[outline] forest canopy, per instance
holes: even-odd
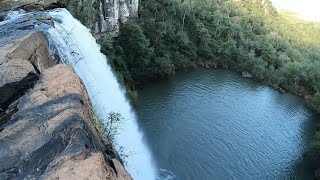
[[[320,23],[308,22],[298,18],[290,11],[277,12],[269,0],[143,0],[140,5],[139,18],[130,21],[121,27],[121,34],[116,38],[100,38],[103,52],[108,55],[112,65],[117,72],[119,78],[126,85],[127,89],[134,89],[153,79],[169,78],[178,71],[187,71],[204,62],[215,64],[219,67],[239,71],[247,71],[251,73],[255,80],[305,97],[316,109],[320,105],[320,45],[318,41],[320,37]]]

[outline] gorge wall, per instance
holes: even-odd
[[[95,33],[95,36],[99,38],[99,37],[107,34],[113,36],[117,36],[119,32],[120,25],[127,22],[130,17],[138,17],[138,0],[85,0],[81,1],[73,0],[60,0],[56,1],[61,5],[65,5],[68,10],[78,19]]]

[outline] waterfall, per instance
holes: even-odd
[[[118,151],[120,146],[124,147],[124,154],[128,155],[125,166],[127,170],[135,180],[149,180],[156,179],[157,174],[151,157],[151,154],[143,140],[143,134],[139,131],[135,113],[133,112],[129,103],[125,96],[125,91],[121,87],[112,71],[111,67],[107,63],[107,59],[100,51],[100,47],[88,29],[75,19],[72,16],[66,9],[57,9],[49,12],[49,15],[55,19],[59,19],[55,24],[55,28],[50,28],[48,31],[48,35],[51,46],[56,52],[64,63],[70,64],[74,69],[77,74],[82,80],[86,87],[92,103],[94,107],[103,111],[99,113],[105,121],[108,117],[108,113],[113,112],[120,113],[124,119],[121,123],[119,131],[115,138],[116,144],[116,148]]]

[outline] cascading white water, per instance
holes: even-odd
[[[72,16],[66,9],[58,9],[48,13],[55,19],[59,19],[63,22],[55,22],[55,28],[49,29],[48,34],[50,40],[60,57],[65,63],[70,64],[78,75],[83,81],[86,87],[91,100],[94,107],[104,111],[104,113],[100,113],[103,119],[107,119],[108,113],[113,112],[120,113],[124,119],[121,123],[119,133],[116,137],[116,145],[125,147],[123,148],[124,153],[129,155],[126,160],[126,168],[133,178],[139,180],[149,180],[156,179],[156,171],[151,156],[151,154],[144,142],[142,133],[139,131],[135,115],[132,111],[130,105],[125,96],[125,93],[117,81],[110,67],[107,63],[106,57],[100,52],[100,47],[88,29],[75,19]]]

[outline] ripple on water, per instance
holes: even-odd
[[[151,147],[152,153],[158,167],[163,168],[174,174],[173,178],[178,180],[207,179],[276,179],[307,178],[312,176],[312,172],[302,166],[300,167],[302,156],[310,142],[310,138],[313,134],[313,119],[317,117],[305,107],[302,99],[288,94],[282,94],[270,88],[244,78],[228,71],[219,71],[202,70],[178,75],[170,82],[152,83],[140,92],[140,98],[136,108],[139,118],[139,125],[146,135],[147,142]]]

